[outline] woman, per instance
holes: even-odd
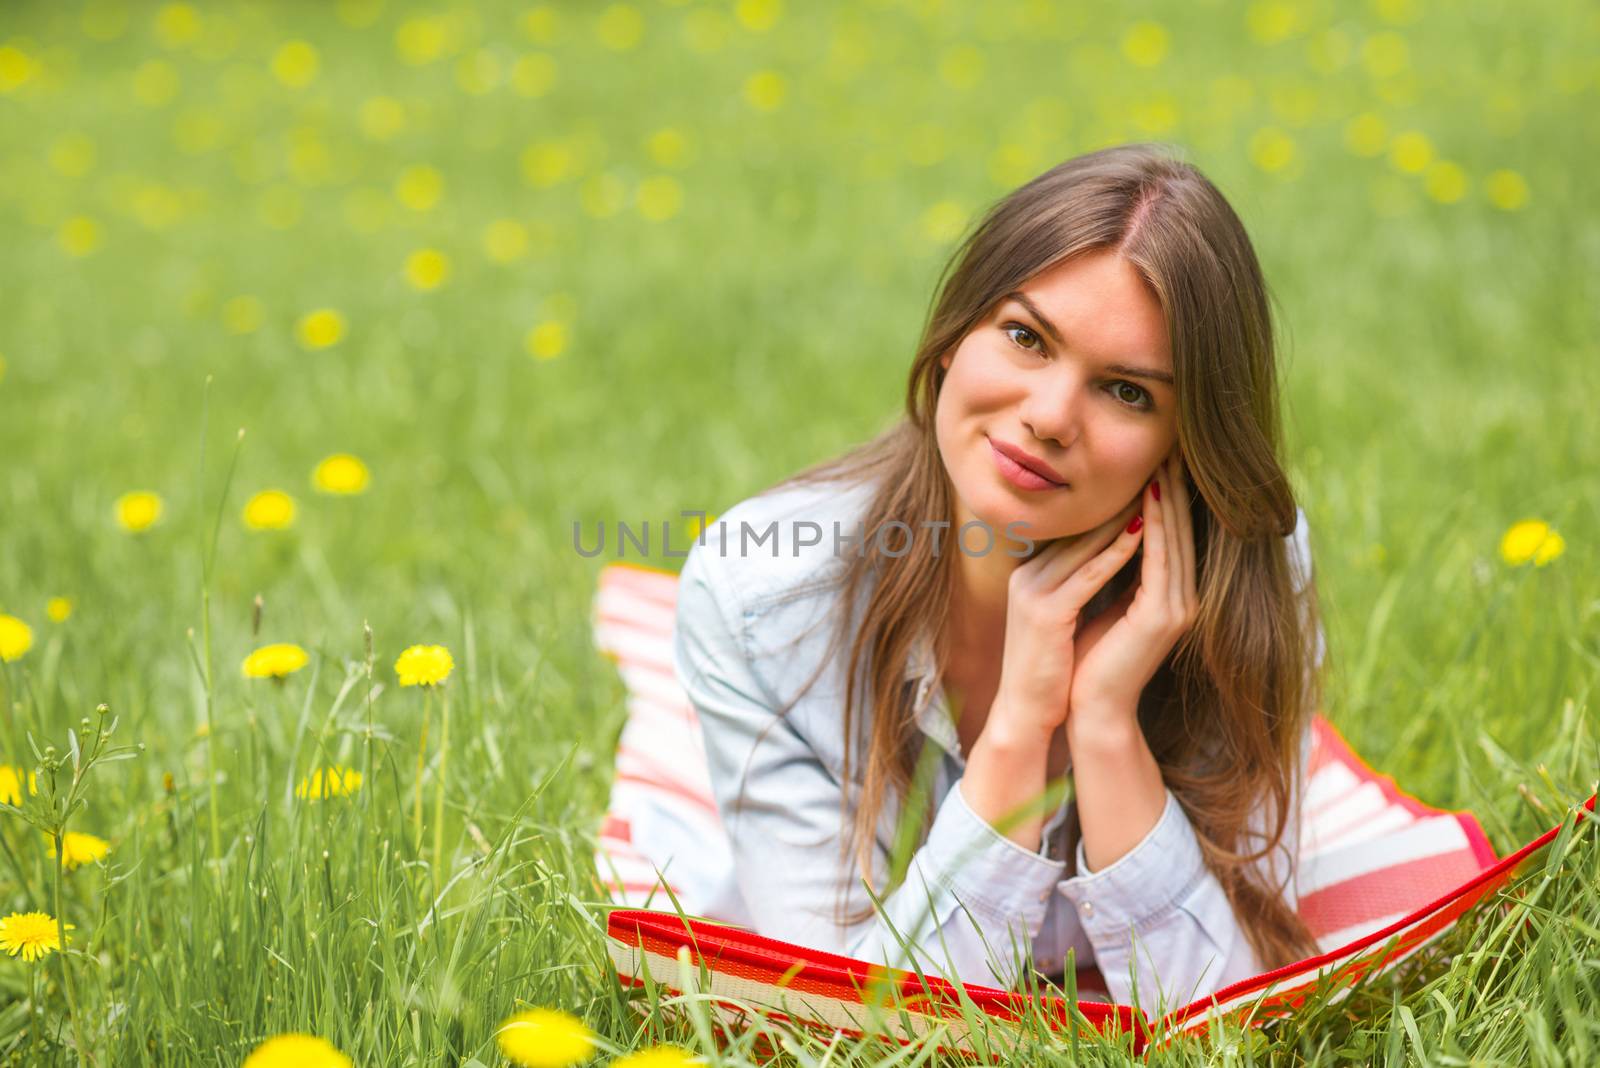
[[[1194,168],[1148,145],[1125,145],[1067,160],[1001,200],[955,253],[911,368],[905,420],[871,443],[727,511],[692,550],[681,577],[675,644],[676,672],[699,713],[717,802],[732,844],[738,887],[759,934],[985,985],[1015,985],[1025,958],[1047,975],[1094,960],[1115,1002],[1172,1007],[1316,950],[1294,910],[1295,814],[1319,690],[1322,643],[1304,522],[1282,467],[1273,336],[1260,268],[1240,222],[1220,193]]]

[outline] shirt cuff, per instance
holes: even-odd
[[[1082,839],[1077,843],[1077,876],[1061,881],[1060,890],[1074,905],[1085,932],[1092,939],[1125,938],[1129,927],[1142,928],[1173,908],[1185,898],[1205,872],[1203,856],[1192,826],[1169,787],[1164,808],[1156,824],[1137,845],[1104,869],[1089,871]]]
[[[1055,812],[1042,827],[1040,853],[1053,860],[1064,860],[1060,853],[1060,832],[1066,821],[1067,814],[1073,800],[1070,790]]]
[[[962,792],[961,780],[956,780],[940,807],[923,848],[937,880],[956,895],[967,907],[1004,926],[1020,916],[1032,932],[1042,925],[1050,897],[1065,871],[1065,862],[1032,852],[1000,833],[970,807]]]

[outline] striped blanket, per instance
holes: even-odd
[[[596,644],[619,668],[627,693],[627,718],[618,745],[610,807],[599,828],[596,863],[604,889],[620,907],[608,915],[609,950],[621,983],[640,985],[644,970],[668,990],[680,990],[679,953],[708,970],[711,992],[729,999],[721,1011],[730,1020],[742,1019],[745,1004],[769,1016],[856,1033],[863,1032],[871,985],[885,980],[883,967],[757,936],[734,883],[733,860],[713,798],[696,713],[673,676],[671,638],[677,582],[672,572],[614,563],[601,571],[595,614]],[[1344,997],[1355,984],[1388,971],[1441,935],[1466,911],[1510,879],[1555,837],[1559,826],[1500,861],[1473,815],[1430,808],[1365,763],[1326,718],[1318,714],[1301,824],[1298,910],[1323,951],[1320,955],[1236,984],[1152,1022],[1132,1008],[1085,1001],[1078,1006],[1091,1024],[1133,1031],[1137,1050],[1175,1034],[1202,1031],[1222,1014],[1259,1022],[1292,1012],[1310,996]],[[899,971],[887,977],[920,1011],[896,1017],[902,1042],[938,1022],[959,1046],[967,1031],[953,983]],[[963,991],[980,1009],[999,1019],[1015,1019],[1025,998],[1018,994],[962,983]],[[1079,971],[1079,988],[1105,990],[1093,967]],[[1065,1027],[1071,1026],[1064,1004],[1044,1006]]]

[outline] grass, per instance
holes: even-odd
[[[1136,20],[1032,3],[789,5],[768,26],[762,4],[124,4],[10,3],[0,30],[0,204],[9,253],[0,260],[0,610],[32,626],[32,648],[0,670],[0,762],[30,767],[112,717],[126,758],[89,767],[66,827],[110,840],[105,861],[61,873],[34,826],[1,812],[0,914],[41,909],[74,925],[67,951],[31,964],[0,956],[0,1057],[16,1063],[235,1065],[266,1037],[294,1029],[322,1035],[361,1063],[493,1065],[498,1021],[530,1004],[576,1012],[618,1050],[672,1038],[733,1066],[753,1060],[754,1030],[715,1053],[708,1017],[639,1016],[609,980],[590,852],[623,714],[620,684],[590,644],[586,614],[598,564],[571,551],[571,524],[714,511],[886,425],[944,254],[991,199],[1068,155],[1122,140],[1178,142],[1234,202],[1257,244],[1280,316],[1289,466],[1310,522],[1330,648],[1329,714],[1366,758],[1432,804],[1474,810],[1502,854],[1544,830],[1596,788],[1595,682],[1600,678],[1600,455],[1592,181],[1600,24],[1583,4],[1162,5]],[[1591,828],[1511,899],[1459,926],[1415,972],[1265,1032],[1170,1051],[1172,1063],[1592,1063],[1600,1043],[1600,876]],[[454,652],[448,774],[440,777],[436,706],[422,776],[423,846],[413,828],[424,697],[397,686],[391,664],[406,645],[438,642]],[[929,1054],[774,1034],[798,1064],[921,1064]],[[1563,532],[1567,551],[1545,567],[1508,568],[1495,550],[1510,523],[1531,515]],[[240,676],[244,654],[270,640],[303,644],[312,662],[281,685]],[[355,498],[312,493],[312,465],[343,450],[369,462],[372,488]],[[246,530],[239,509],[266,487],[285,488],[300,506],[288,530]],[[357,793],[310,804],[293,787],[329,762],[363,772]],[[113,522],[114,500],[137,488],[162,494],[163,518],[135,536]],[[417,290],[404,266],[422,248],[449,256],[444,284]],[[298,324],[323,307],[346,323],[335,344],[308,348]],[[1030,1048],[1018,1057],[1064,1063],[1071,1049]],[[1088,1045],[1081,1060],[1118,1062],[1114,1048]],[[74,604],[59,624],[44,609],[57,595]]]

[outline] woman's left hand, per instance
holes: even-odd
[[[1195,552],[1190,504],[1176,448],[1160,466],[1152,483],[1159,485],[1159,501],[1150,486],[1144,491],[1142,536],[1143,556],[1139,574],[1127,592],[1098,617],[1083,625],[1074,638],[1075,665],[1071,682],[1067,725],[1069,732],[1097,722],[1120,726],[1137,723],[1138,700],[1144,688],[1180,638],[1191,627],[1197,615]]]

